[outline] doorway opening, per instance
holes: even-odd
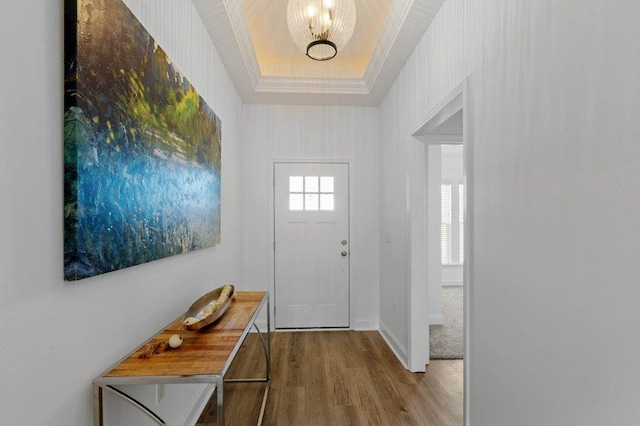
[[[441,239],[442,225],[441,221],[442,207],[439,203],[428,203],[429,194],[440,194],[441,188],[442,145],[461,145],[463,154],[462,179],[462,191],[459,195],[463,221],[459,223],[461,238],[459,242],[458,260],[462,259],[463,327],[463,413],[465,425],[469,404],[468,386],[470,375],[470,312],[472,304],[472,277],[470,273],[473,260],[473,214],[472,143],[469,81],[469,76],[445,97],[410,129],[411,136],[408,173],[409,190],[408,251],[409,255],[408,270],[409,281],[408,302],[408,369],[415,372],[426,371],[430,352],[429,332],[431,301],[431,288],[442,288],[442,254]]]
[[[427,227],[430,235],[436,236],[439,229],[439,253],[432,253],[435,258],[439,257],[440,263],[430,261],[431,270],[428,277],[429,297],[429,339],[430,359],[463,359],[463,302],[464,296],[463,283],[464,245],[464,201],[463,148],[462,143],[451,144],[453,137],[448,135],[446,144],[437,144],[432,142],[427,146],[429,162],[427,193],[428,212],[427,217]],[[448,120],[450,132],[458,132],[461,141],[462,137],[462,109]]]

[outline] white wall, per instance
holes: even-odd
[[[73,283],[63,281],[62,201],[63,29],[62,1],[36,0],[2,5],[0,32],[3,65],[0,69],[0,195],[0,365],[1,389],[0,406],[0,424],[61,425],[92,425],[91,380],[178,315],[206,290],[228,281],[242,284],[241,265],[242,247],[241,200],[237,197],[242,177],[240,117],[242,105],[191,3],[178,0],[126,0],[152,34],[222,120],[223,143],[222,242],[216,247],[165,259]],[[160,412],[173,402],[170,390]],[[124,417],[123,424],[143,424]]]
[[[632,425],[640,418],[640,380],[638,325],[640,296],[640,223],[636,218],[640,207],[640,120],[640,56],[634,42],[640,38],[640,3],[634,0],[599,1],[571,0],[556,1],[494,0],[478,3],[473,0],[448,0],[443,7],[381,106],[383,129],[383,194],[382,229],[392,229],[404,217],[406,151],[412,140],[407,135],[410,128],[470,73],[471,121],[474,219],[470,322],[468,423],[472,425]],[[402,260],[407,238],[399,231],[396,245],[382,245],[381,297],[406,292]],[[381,307],[381,319],[399,342],[406,344],[406,323]]]
[[[381,300],[396,300],[399,307],[396,312],[381,304],[380,313],[381,330],[388,341],[392,343],[397,354],[406,361],[408,342],[406,311],[409,295],[407,291],[409,281],[407,259],[409,240],[405,224],[410,214],[409,189],[411,172],[413,145],[423,143],[409,136],[410,131],[427,112],[462,82],[474,60],[473,51],[467,47],[476,39],[475,30],[477,25],[472,8],[475,2],[464,3],[446,1],[380,106],[382,117],[382,189],[381,232],[386,236],[390,236],[389,241],[381,246]],[[450,27],[450,22],[456,22],[455,28]]]
[[[379,271],[376,266],[379,256],[379,230],[380,130],[378,109],[365,107],[311,106],[245,105],[243,117],[244,126],[244,138],[243,169],[245,173],[242,193],[238,194],[250,208],[244,209],[244,279],[246,285],[256,289],[270,289],[273,283],[273,162],[291,160],[350,161],[350,209],[351,327],[358,329],[378,329],[378,311]]]

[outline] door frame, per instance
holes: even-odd
[[[411,139],[408,155],[415,151],[417,145],[422,145],[423,151],[430,142],[446,143],[446,137],[429,135],[432,131],[458,111],[463,110],[463,181],[465,186],[464,203],[465,208],[463,286],[464,299],[463,310],[463,364],[464,372],[463,399],[464,425],[468,424],[470,371],[471,316],[473,303],[472,282],[472,267],[474,259],[473,242],[474,229],[473,178],[473,136],[470,80],[469,75],[415,124],[410,130]],[[407,295],[408,355],[408,370],[413,371],[425,371],[425,365],[429,357],[428,346],[422,342],[429,337],[428,287],[425,270],[428,263],[427,245],[420,242],[427,239],[424,202],[426,195],[426,154],[418,161],[409,157],[407,175],[409,204],[407,221],[408,251],[407,271],[409,279]]]
[[[272,179],[269,183],[269,234],[272,239],[271,249],[269,251],[269,281],[268,286],[270,292],[273,296],[274,303],[271,304],[269,315],[271,321],[272,331],[278,331],[275,327],[275,242],[275,171],[276,163],[299,164],[346,164],[348,167],[348,213],[349,262],[348,289],[349,299],[348,303],[349,315],[349,324],[348,328],[340,328],[337,330],[352,330],[354,322],[354,295],[352,259],[353,235],[351,223],[351,216],[353,209],[353,178],[354,161],[350,159],[311,159],[273,158],[270,160],[271,174]],[[324,331],[331,330],[331,328],[320,328]],[[304,329],[304,331],[312,331],[316,329]],[[287,331],[295,331],[295,329],[287,329]]]

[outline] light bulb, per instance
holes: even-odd
[[[308,5],[305,12],[307,18],[313,18],[316,14],[316,8],[312,5]]]
[[[323,24],[327,26],[330,26],[331,24],[331,18],[329,14],[327,13],[326,12],[323,16]]]
[[[334,1],[332,0],[323,0],[323,7],[327,9],[332,9],[334,6]]]

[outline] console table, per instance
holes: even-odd
[[[103,425],[103,392],[107,391],[138,408],[159,425],[166,425],[164,421],[150,409],[121,390],[117,385],[200,383],[213,384],[217,398],[217,425],[224,425],[224,384],[236,382],[266,382],[258,424],[262,423],[270,385],[271,351],[269,309],[269,292],[235,292],[235,299],[222,317],[213,324],[198,331],[187,331],[182,328],[182,315],[130,354],[93,380],[93,400],[94,426]],[[256,379],[225,379],[225,375],[246,336],[253,326],[258,333],[264,349],[266,364],[266,373],[264,378]],[[267,305],[267,324],[266,341],[255,323],[258,313]],[[178,349],[162,349],[171,335],[179,333],[182,329],[183,343]],[[138,357],[148,345],[157,342],[161,342],[161,351],[146,359]]]

